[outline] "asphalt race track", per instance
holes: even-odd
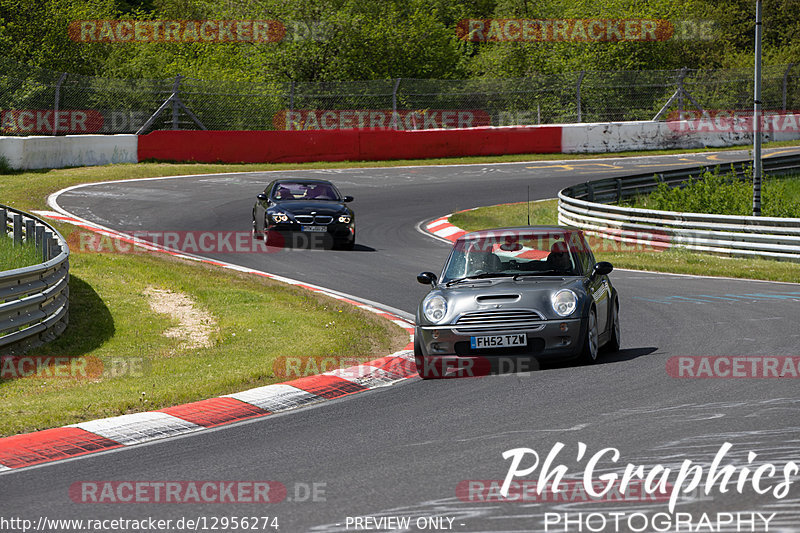
[[[569,478],[579,478],[590,455],[610,446],[621,451],[616,466],[606,457],[596,473],[621,472],[626,464],[677,468],[686,458],[707,466],[725,441],[734,444],[723,463],[748,466],[748,452],[759,454],[750,467],[772,462],[780,472],[788,461],[800,462],[800,396],[796,379],[676,379],[667,374],[666,363],[672,356],[800,356],[800,285],[616,271],[611,276],[620,293],[623,350],[591,366],[560,365],[528,373],[509,373],[474,379],[416,380],[312,407],[182,437],[0,475],[0,516],[67,518],[277,516],[281,532],[355,530],[347,517],[412,517],[412,532],[417,530],[416,518],[448,517],[443,526],[464,532],[545,531],[545,513],[567,513],[576,521],[579,513],[665,512],[666,501],[524,502],[476,502],[456,489],[467,480],[504,480],[510,464],[502,452],[515,448],[534,448],[543,460],[557,441],[565,445],[555,462],[569,467]],[[748,158],[747,151],[613,160],[250,173],[120,182],[79,188],[59,196],[58,204],[75,215],[120,231],[250,231],[250,207],[266,183],[278,176],[330,178],[344,194],[353,195],[358,228],[356,251],[294,250],[265,254],[216,254],[211,257],[316,284],[411,313],[427,290],[414,280],[421,270],[439,271],[450,246],[418,231],[418,224],[461,209],[524,200],[528,184],[533,198],[553,198],[561,188],[588,179]],[[278,504],[75,504],[67,495],[71,483],[89,480],[275,480],[288,487],[288,500]],[[785,498],[756,493],[749,481],[742,491],[699,493],[679,499],[675,510],[700,520],[702,513],[720,513],[772,515],[768,531],[800,531],[800,487],[791,486]],[[757,515],[754,529],[735,523],[699,531],[765,531]],[[314,484],[325,493],[306,499],[305,488]],[[629,531],[625,521],[617,529],[611,520],[602,531]],[[576,461],[580,442],[587,445],[586,458]],[[782,481],[764,476],[763,487]],[[548,531],[565,531],[563,524],[551,524]],[[566,531],[581,531],[575,523]]]

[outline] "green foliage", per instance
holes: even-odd
[[[219,2],[212,0],[0,0],[0,57],[61,72],[132,78],[170,78],[178,74],[201,79],[280,82],[407,78],[524,77],[581,70],[625,70],[740,67],[752,65],[754,3],[750,0],[635,0],[382,0],[376,3],[351,0],[260,0]],[[641,18],[669,20],[680,31],[682,21],[712,20],[713,32],[709,40],[671,39],[661,42],[537,42],[471,43],[456,38],[457,22],[469,18],[506,18]],[[269,19],[303,30],[278,43],[89,44],[70,41],[67,31],[70,21],[108,18],[161,19]],[[792,37],[800,33],[800,6],[796,0],[764,0],[764,50],[767,61],[777,63],[797,62],[800,57],[800,41]]]
[[[722,173],[718,167],[714,171],[708,171],[699,179],[683,182],[680,186],[671,188],[662,181],[650,195],[635,199],[630,206],[650,209],[683,212],[736,215],[745,216],[752,214],[753,185],[751,171],[742,180],[738,179],[731,173]],[[762,216],[773,217],[800,218],[800,178],[779,178],[765,178],[762,188]]]

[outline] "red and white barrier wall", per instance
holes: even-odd
[[[20,169],[55,168],[153,160],[238,163],[249,162],[366,161],[544,153],[603,153],[636,150],[709,148],[752,144],[752,134],[746,128],[686,121],[664,122],[643,121],[639,122],[593,123],[512,127],[487,127],[401,131],[378,129],[283,131],[159,131],[144,135],[86,135],[47,137],[0,137],[0,157],[5,157],[10,167]],[[765,140],[800,140],[800,128],[794,115],[786,115],[795,126],[765,132]]]

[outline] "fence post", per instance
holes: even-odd
[[[397,111],[397,94],[398,90],[401,80],[401,78],[397,78],[395,81],[393,88],[392,99],[392,109],[394,115]]]
[[[172,130],[179,130],[178,116],[179,118],[179,102],[178,97],[179,87],[182,76],[180,74],[176,76],[173,86],[173,90],[172,93],[173,97],[172,102]]]
[[[582,122],[582,107],[581,94],[582,82],[585,76],[586,72],[582,70],[579,74],[576,90],[577,100],[577,122],[580,123]]]
[[[67,72],[63,72],[55,88],[54,106],[53,119],[52,134],[53,136],[57,135],[58,123],[58,114],[59,108],[60,92],[61,86],[64,80],[67,76]]]
[[[783,77],[782,90],[782,109],[784,113],[787,111],[787,100],[788,80],[789,74],[791,70],[795,64],[793,63],[789,63]]]
[[[683,118],[684,106],[684,79],[687,73],[688,69],[687,67],[683,67],[680,72],[678,80],[678,98],[679,116]]]
[[[2,227],[0,227],[0,231],[2,231],[2,234],[0,234],[0,237],[5,237],[7,232],[7,213],[6,209],[2,208],[0,208],[0,224],[2,224]]]
[[[294,110],[295,90],[295,82],[293,79],[290,84],[290,112],[294,113],[293,112]]]

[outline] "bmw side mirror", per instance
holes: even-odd
[[[437,277],[434,273],[430,272],[421,272],[417,277],[417,281],[422,284],[427,285],[433,285],[437,282]]]
[[[344,195],[343,202],[348,203],[353,201],[355,199],[351,196],[345,196]]]
[[[257,199],[260,201],[267,202],[268,200],[268,198],[266,194],[264,193],[260,193],[257,195]]]
[[[602,261],[595,264],[593,270],[591,277],[593,279],[598,276],[607,275],[613,271],[613,266],[610,262]]]

